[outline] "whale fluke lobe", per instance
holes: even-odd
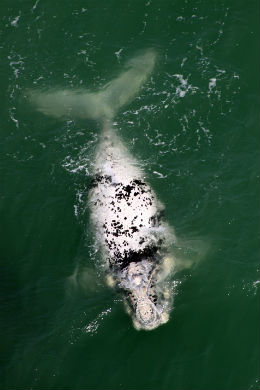
[[[36,109],[43,114],[58,118],[75,118],[99,120],[113,119],[121,107],[133,99],[143,84],[151,73],[154,67],[156,59],[156,54],[153,49],[149,49],[133,58],[126,63],[124,71],[117,77],[113,79],[100,90],[96,92],[90,92],[85,89],[81,89],[75,90],[71,89],[58,89],[42,91],[37,89],[32,89],[27,91],[28,98],[31,103],[36,106]]]

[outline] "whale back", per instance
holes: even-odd
[[[162,216],[163,206],[158,200],[154,192],[144,178],[143,171],[118,138],[115,132],[111,132],[106,128],[96,154],[94,176],[91,189],[89,193],[89,203],[91,211],[91,217],[98,241],[101,245],[108,273],[113,275],[117,287],[125,292],[128,310],[132,316],[135,328],[150,330],[167,321],[168,317],[169,301],[165,300],[157,282],[161,272],[161,265],[167,243],[168,233],[167,226],[164,222]]]

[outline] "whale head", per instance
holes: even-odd
[[[133,319],[133,323],[136,329],[151,330],[168,321],[167,304],[163,302],[162,295],[156,290],[156,282],[158,270],[154,263],[147,260],[143,260],[137,263],[132,262],[122,273],[123,277],[121,280],[120,287],[124,288],[127,292],[128,309]]]

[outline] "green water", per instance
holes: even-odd
[[[1,223],[0,322],[1,389],[85,389],[232,390],[259,389],[259,272],[258,249],[259,222],[258,155],[259,66],[258,43],[259,9],[257,1],[229,0],[154,0],[98,1],[2,0],[0,5],[1,161]],[[98,88],[118,73],[125,61],[137,52],[150,47],[156,48],[160,57],[153,74],[134,101],[120,112],[116,118],[118,132],[131,152],[145,169],[149,181],[166,208],[166,218],[174,228],[180,241],[186,243],[186,255],[196,259],[196,264],[175,275],[175,299],[169,322],[152,332],[136,331],[124,309],[121,295],[106,287],[99,267],[95,265],[97,258],[86,205],[88,187],[91,179],[89,172],[100,130],[98,123],[87,121],[57,121],[34,111],[24,99],[25,88],[72,87]]]

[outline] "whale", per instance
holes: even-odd
[[[99,90],[94,92],[84,90],[54,89],[44,91],[36,89],[27,90],[26,96],[39,112],[59,119],[74,118],[98,120],[101,128],[100,138],[95,154],[92,171],[92,179],[88,196],[88,205],[90,212],[90,220],[96,240],[100,246],[105,277],[108,285],[118,290],[122,295],[126,311],[132,318],[134,327],[139,330],[151,330],[168,321],[173,301],[173,292],[168,281],[174,269],[174,258],[170,251],[171,246],[176,240],[173,228],[169,226],[164,216],[165,207],[159,200],[155,192],[148,183],[142,164],[133,157],[119,135],[114,123],[114,118],[120,114],[120,109],[132,100],[151,75],[156,64],[157,54],[153,49],[148,49],[127,61],[122,72]]]

